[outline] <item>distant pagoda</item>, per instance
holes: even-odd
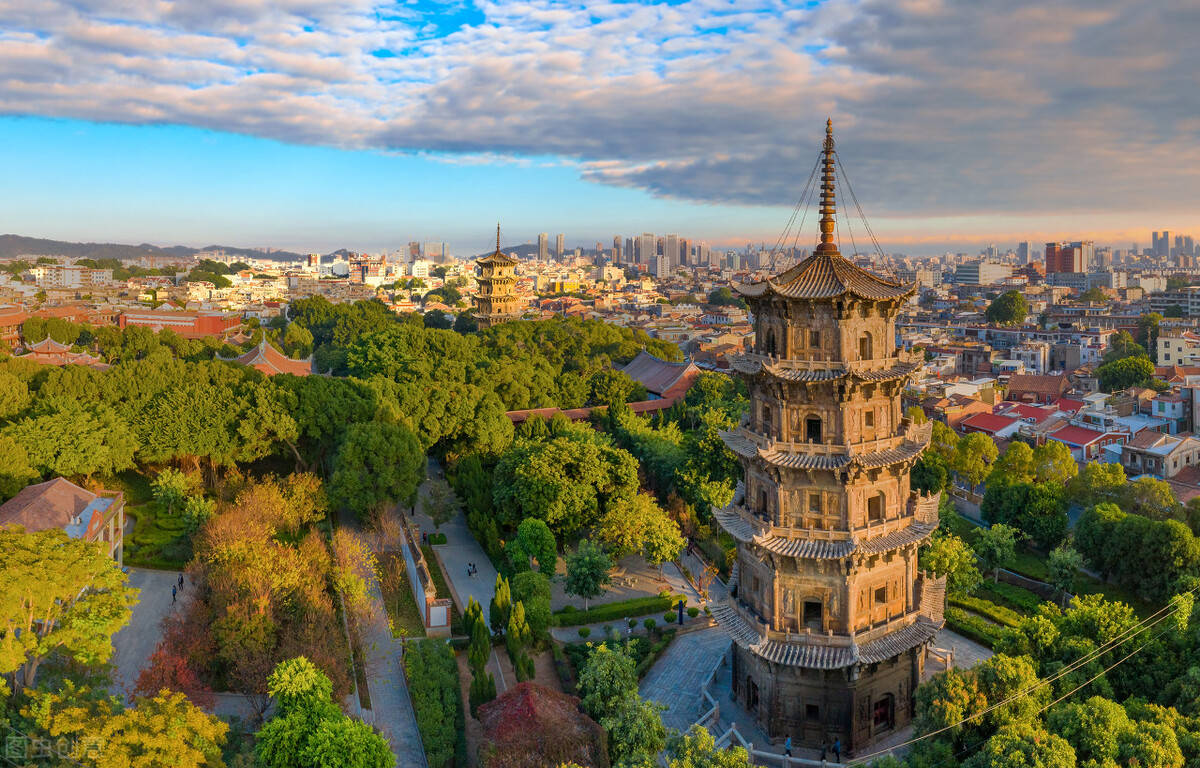
[[[474,299],[474,313],[480,328],[485,328],[498,323],[519,318],[522,312],[519,300],[515,293],[515,268],[518,262],[500,251],[500,227],[498,223],[497,228],[496,249],[493,254],[477,260],[476,278],[478,286]]]
[[[729,507],[714,511],[717,522],[737,540],[731,599],[713,607],[713,614],[732,636],[732,676],[735,698],[774,740],[817,746],[837,739],[851,753],[909,724],[928,645],[943,624],[945,581],[918,573],[917,549],[937,527],[938,495],[926,496],[910,490],[910,470],[930,442],[930,424],[916,425],[901,414],[901,391],[921,361],[895,349],[895,317],[916,288],[884,280],[844,260],[835,241],[835,158],[832,123],[826,123],[820,205],[820,242],[812,256],[784,272],[757,283],[735,287],[754,313],[754,350],[731,361],[748,386],[751,409],[738,428],[722,434],[725,443],[741,460],[745,477]]]

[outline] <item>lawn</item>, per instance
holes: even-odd
[[[381,554],[378,563],[378,569],[381,591],[393,636],[398,638],[425,637],[425,630],[422,615],[414,597],[408,576],[403,555],[398,552]]]
[[[192,552],[190,537],[187,532],[185,523],[181,516],[164,512],[155,501],[131,505],[127,502],[125,514],[135,522],[132,534],[127,534],[125,540],[124,561],[126,565],[163,570],[182,570],[191,558]]]

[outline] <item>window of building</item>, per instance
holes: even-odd
[[[819,349],[821,345],[820,342],[820,332],[816,330],[810,329],[809,332],[809,347],[812,348]]]
[[[822,443],[822,424],[820,418],[816,417],[808,417],[805,422],[805,426],[806,440],[811,443]]]
[[[808,506],[810,513],[819,514],[821,513],[821,495],[818,493],[810,493],[808,496]]]
[[[773,356],[777,354],[776,349],[776,341],[774,328],[768,330],[766,348],[769,355]]]
[[[818,704],[807,704],[805,710],[806,719],[810,721],[820,721],[820,709]]]
[[[884,514],[884,506],[885,499],[884,494],[881,492],[868,499],[867,510],[867,514],[868,522],[878,522],[883,520]]]
[[[803,606],[803,623],[805,627],[818,631],[823,629],[823,606],[821,601],[811,600],[805,600]]]
[[[864,424],[865,427],[874,427],[875,423],[875,415],[873,409],[869,409],[863,412]]]
[[[769,502],[766,490],[759,490],[759,503],[760,511],[766,516],[769,512]]]
[[[874,601],[876,605],[886,604],[887,600],[886,593],[886,586],[876,588],[874,594]],[[756,584],[756,590],[757,588],[757,582]]]

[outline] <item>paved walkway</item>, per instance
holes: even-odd
[[[371,588],[375,606],[371,620],[361,627],[361,643],[372,709],[361,712],[363,720],[377,727],[388,740],[396,757],[398,766],[426,767],[426,759],[402,668],[402,643],[392,638],[381,594],[377,585]]]
[[[485,617],[495,592],[497,573],[486,553],[468,529],[463,511],[459,507],[453,518],[435,531],[446,535],[447,543],[433,547],[444,567],[444,571],[460,610],[465,612],[468,597],[474,597],[484,610]],[[425,497],[432,482],[445,482],[443,473],[439,465],[431,459],[428,464],[427,471],[428,478],[418,490],[421,500]],[[415,517],[422,533],[435,533],[432,522],[425,514],[418,512]],[[468,575],[468,563],[474,563],[477,572],[473,577]],[[458,507],[458,500],[455,495],[452,502]],[[416,508],[421,509],[420,499]]]
[[[708,708],[703,702],[701,686],[729,647],[731,641],[727,633],[718,626],[677,636],[651,668],[639,686],[639,693],[644,698],[668,706],[667,711],[663,713],[663,722],[668,727],[686,731]]]
[[[185,600],[191,599],[191,583],[185,579],[185,586],[173,604],[171,594],[171,587],[178,582],[179,573],[175,571],[160,571],[138,568],[129,568],[129,585],[140,590],[137,601],[133,606],[130,622],[113,636],[114,688],[128,699],[139,674],[144,669],[162,637],[161,625],[164,618],[182,607]]]

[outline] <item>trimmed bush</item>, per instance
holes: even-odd
[[[1021,615],[1007,608],[978,597],[950,595],[947,600],[951,605],[958,606],[980,615],[998,624],[1012,627],[1017,625],[1021,619]]]
[[[687,608],[687,615],[691,618],[695,618],[700,614],[700,610],[697,606],[692,606]]]
[[[404,656],[404,665],[418,727],[429,765],[433,768],[445,768],[453,763],[459,748],[459,734],[465,730],[457,664],[448,645],[440,640],[420,640],[407,645]]]
[[[639,623],[637,619],[629,619],[627,623],[630,629],[636,628]]]
[[[946,626],[953,631],[987,647],[992,648],[998,640],[1002,628],[989,622],[980,616],[969,613],[960,608],[954,607],[948,607],[945,611]]]
[[[587,626],[580,626],[577,631],[581,638],[586,638],[590,636],[591,632],[591,628]]]
[[[665,613],[663,617],[665,624],[669,625],[677,622],[678,614],[675,612],[668,611],[670,612]]]
[[[975,591],[975,596],[1012,609],[1018,612],[1028,614],[1035,613],[1044,600],[1039,595],[1025,588],[1004,582],[994,583],[987,582],[981,585]]]
[[[447,540],[446,534],[442,533],[433,533],[428,535],[427,540],[429,545],[442,545],[446,544]]]
[[[656,626],[656,622],[654,618],[648,617],[643,620],[643,625],[647,631],[653,631]]]
[[[571,605],[554,613],[552,620],[553,625],[562,627],[605,622],[620,620],[627,617],[661,613],[683,598],[681,595],[669,595],[665,597],[644,597],[596,606],[588,610],[580,610]]]

